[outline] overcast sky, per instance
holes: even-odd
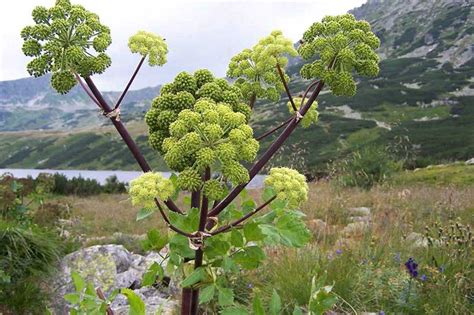
[[[72,0],[101,16],[101,22],[111,28],[113,43],[107,51],[112,58],[112,65],[104,74],[94,77],[102,90],[120,90],[125,84],[139,60],[139,56],[130,54],[127,45],[128,38],[138,30],[145,30],[157,33],[166,39],[169,51],[166,66],[150,68],[145,65],[131,88],[136,89],[168,82],[180,71],[193,71],[200,68],[208,68],[218,76],[224,76],[228,62],[232,56],[245,48],[253,46],[260,38],[267,35],[274,29],[281,29],[284,34],[295,42],[299,39],[306,28],[326,15],[341,14],[363,4],[366,0],[295,0],[291,1],[249,0],[209,0],[205,1],[193,0],[135,0],[131,1],[93,0]],[[25,67],[29,59],[21,51],[22,41],[19,34],[23,26],[32,24],[31,11],[36,5],[51,7],[55,0],[16,0],[5,3],[0,14],[0,80],[11,80],[28,76]]]

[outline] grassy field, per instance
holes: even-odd
[[[277,289],[289,311],[295,305],[303,305],[308,301],[312,276],[320,277],[327,272],[327,284],[333,283],[338,299],[334,311],[346,313],[377,312],[415,314],[468,314],[474,312],[474,260],[472,256],[472,233],[469,237],[467,229],[474,224],[474,191],[472,166],[453,165],[448,170],[442,167],[426,169],[399,175],[390,183],[375,187],[369,191],[352,188],[339,188],[332,183],[322,181],[310,184],[310,194],[308,202],[301,208],[307,217],[307,224],[313,235],[312,241],[304,248],[297,250],[267,248],[268,258],[263,268],[254,274],[245,274],[241,280],[244,287],[250,286],[269,298],[273,288]],[[139,236],[152,227],[164,228],[158,215],[139,223],[134,220],[138,208],[132,207],[126,195],[104,195],[88,198],[65,198],[60,201],[70,203],[72,217],[77,223],[70,232],[87,239],[84,244],[120,243],[133,251],[140,251]],[[416,278],[410,277],[404,264],[411,256],[419,265],[419,274]],[[434,245],[430,245],[424,236],[429,234]],[[367,207],[359,213],[351,208]],[[464,174],[464,181],[459,182],[459,177]]]

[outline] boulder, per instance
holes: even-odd
[[[371,214],[371,209],[367,207],[353,207],[355,208],[351,208],[348,210],[351,215],[354,216],[370,216]]]
[[[121,245],[98,245],[81,249],[64,257],[61,262],[53,285],[55,294],[51,307],[55,314],[68,314],[69,308],[68,304],[64,300],[64,295],[68,293],[74,292],[74,288],[71,277],[72,271],[78,272],[83,278],[94,283],[94,287],[100,287],[105,294],[107,295],[115,289],[126,288],[130,288],[135,289],[140,287],[140,283],[144,274],[150,265],[154,262],[160,263],[164,266],[163,258],[157,253],[150,253],[144,256],[131,253]],[[163,303],[163,310],[174,306],[174,302],[169,302],[168,298],[176,291],[171,284],[170,287],[157,289],[153,287],[149,288],[141,288],[139,292],[144,298],[145,305],[150,305],[150,309],[158,309],[158,304]],[[119,294],[118,301],[126,299]],[[116,306],[123,308],[123,303]]]

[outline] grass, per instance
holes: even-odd
[[[402,185],[407,184],[414,184],[416,183],[421,184],[441,186],[451,185],[464,186],[474,185],[474,165],[467,165],[464,163],[454,163],[456,164],[440,165],[431,166],[413,171],[408,171],[398,174],[393,180],[394,182]]]
[[[242,280],[261,292],[263,299],[269,299],[273,288],[277,290],[288,310],[292,310],[294,305],[304,305],[308,301],[312,276],[320,277],[327,272],[327,284],[334,283],[334,292],[339,296],[334,311],[343,313],[366,312],[376,312],[414,314],[466,314],[474,312],[472,242],[461,246],[439,242],[439,246],[419,246],[427,227],[437,230],[433,227],[436,223],[447,232],[455,222],[464,226],[474,225],[474,186],[472,182],[472,166],[455,165],[436,167],[399,174],[390,182],[367,191],[355,188],[341,188],[330,182],[322,181],[310,184],[309,200],[302,208],[313,236],[312,241],[304,248],[297,250],[267,248],[268,259],[258,272],[245,275]],[[141,235],[151,228],[165,228],[158,214],[147,220],[136,222],[135,218],[138,207],[132,207],[127,195],[101,195],[87,198],[61,197],[62,202],[70,203],[72,218],[78,222],[72,230],[72,234],[89,238],[85,245],[108,243],[122,244],[133,251],[140,251],[138,239],[126,235]],[[350,233],[345,227],[352,222],[350,207],[369,207],[371,211],[370,226]],[[403,263],[411,256],[419,263],[420,276],[412,280]],[[427,277],[423,282],[420,278],[422,273]],[[257,196],[259,191],[251,191],[252,195]],[[440,182],[433,186],[434,178]],[[444,176],[432,175],[436,172]]]

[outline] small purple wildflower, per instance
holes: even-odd
[[[252,289],[253,288],[253,284],[252,283],[248,283],[247,287],[248,289]]]
[[[381,311],[377,314],[380,315],[385,315],[385,312],[383,311]]]
[[[338,255],[340,255],[344,252],[340,249],[338,249],[334,252]]]
[[[405,261],[405,265],[408,271],[411,276],[411,277],[416,278],[418,275],[418,269],[417,271],[418,265],[415,260],[411,257],[410,257],[406,263]]]
[[[420,278],[420,280],[424,282],[425,280],[426,282],[427,276],[424,274],[422,274]]]

